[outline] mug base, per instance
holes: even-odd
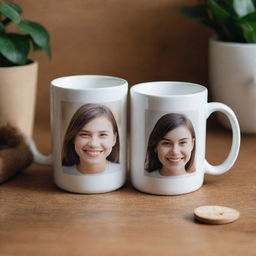
[[[126,173],[123,171],[114,171],[116,172],[109,173],[102,175],[87,175],[83,176],[72,175],[61,173],[55,173],[54,180],[55,184],[61,189],[69,192],[83,194],[95,194],[111,192],[120,188],[124,185],[126,178]]]
[[[121,188],[124,184],[123,184],[119,186],[111,188],[113,189],[109,189],[103,190],[105,189],[99,190],[88,190],[84,189],[84,190],[71,189],[62,187],[55,183],[56,187],[61,190],[65,192],[67,192],[75,194],[103,194],[112,192],[117,190]]]
[[[133,184],[134,189],[135,189],[140,192],[152,195],[156,195],[169,196],[176,196],[189,194],[194,192],[200,189],[201,187],[201,185],[196,188],[195,188],[192,190],[184,192],[167,191],[153,191],[145,189],[141,189],[139,188],[134,185]]]
[[[189,193],[193,192],[197,190],[202,186],[203,182],[203,175],[200,171],[200,173],[188,174],[189,175],[176,176],[164,179],[162,178],[149,177],[143,176],[139,178],[139,176],[132,176],[132,185],[138,190],[142,192],[157,195],[180,195]]]

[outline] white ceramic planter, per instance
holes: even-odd
[[[27,140],[31,139],[33,131],[34,117],[35,101],[36,95],[37,77],[38,65],[37,61],[27,65],[11,67],[1,67],[0,70],[0,127],[9,123],[17,127],[18,127],[25,136]]]
[[[209,48],[209,69],[210,87],[214,102],[215,101],[221,102],[226,104],[232,108],[236,114],[240,125],[241,131],[245,133],[256,133],[256,44],[222,42],[215,39],[210,39]],[[229,127],[227,120],[223,116],[219,116],[220,121],[224,126]]]

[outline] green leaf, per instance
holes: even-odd
[[[217,21],[221,23],[222,22],[228,20],[230,18],[230,14],[223,8],[218,4],[217,3],[215,0],[209,0],[208,3],[209,7],[212,11],[213,14]]]
[[[191,6],[178,8],[178,11],[185,16],[189,17],[190,18],[206,18],[208,16],[207,13],[207,6],[205,5],[199,5],[195,6]]]
[[[21,19],[19,13],[15,10],[16,9],[12,7],[8,4],[1,2],[0,3],[0,13],[1,13],[5,16],[7,17],[15,23],[17,24],[19,23]]]
[[[6,36],[4,35],[2,36],[1,34],[0,39],[0,52],[2,49],[2,47],[3,49],[8,41],[6,38]]]
[[[219,1],[217,0],[218,2],[224,5],[224,4],[229,7],[231,8],[232,7],[233,9],[233,1],[227,0],[221,0]]]
[[[225,9],[225,11],[229,13],[232,18],[236,17],[238,16],[234,8],[233,4],[233,0],[216,0],[217,3],[224,9]]]
[[[242,20],[250,22],[256,22],[256,11],[253,12],[241,18]]]
[[[19,12],[17,13],[22,14],[23,11],[21,7],[18,5],[12,2],[7,3],[9,6],[16,10],[16,12]]]
[[[248,44],[249,43],[256,43],[256,22],[244,22],[239,24],[243,31],[243,34]]]
[[[27,57],[29,53],[30,48],[29,41],[28,37],[23,35],[13,34],[9,33],[11,34],[5,34],[0,36],[0,51],[3,56],[13,63],[22,65],[27,63]]]
[[[0,23],[0,33],[3,33],[5,30],[5,26],[2,24],[4,23]]]
[[[17,26],[19,30],[30,35],[35,43],[44,50],[47,54],[50,59],[51,57],[51,52],[49,43],[50,39],[50,37],[48,31],[41,25],[35,22],[30,21],[26,20],[22,20]]]
[[[31,37],[30,43],[31,41],[31,46],[34,52],[35,51],[42,50],[42,47],[38,46],[35,42],[34,39],[33,41]]]
[[[242,17],[250,13],[255,11],[255,8],[252,0],[233,0],[233,5],[236,12],[239,17]]]

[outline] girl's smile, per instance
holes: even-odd
[[[88,157],[90,158],[94,158],[98,156],[102,153],[103,153],[103,150],[83,150]]]
[[[170,162],[170,163],[177,164],[185,158],[183,157],[174,157],[176,158],[172,157],[166,157],[166,160]]]

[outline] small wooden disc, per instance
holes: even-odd
[[[194,215],[195,217],[198,221],[210,224],[223,224],[230,223],[238,219],[240,215],[240,212],[232,208],[221,206],[211,206],[207,205],[205,206],[201,206],[195,209],[194,211]]]

